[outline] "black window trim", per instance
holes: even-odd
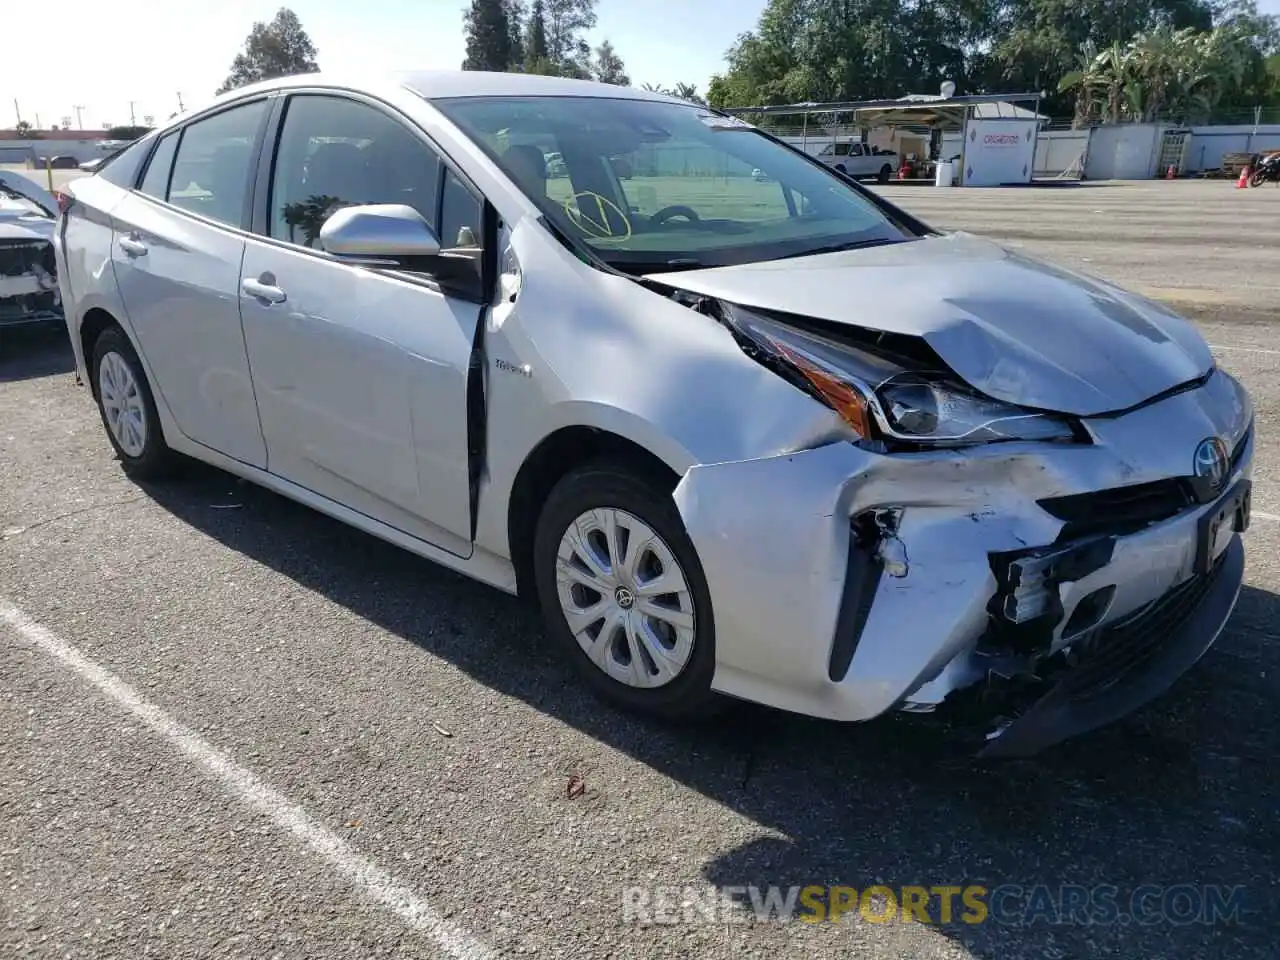
[[[394,268],[351,264],[323,251],[270,236],[271,190],[289,102],[299,96],[318,96],[357,102],[376,110],[396,122],[437,156],[439,163],[434,206],[438,226],[441,213],[446,172],[451,172],[478,201],[481,215],[483,262],[491,259],[498,236],[497,228],[490,234],[489,223],[495,221],[485,212],[492,206],[484,192],[447,151],[415,121],[392,104],[363,92],[340,86],[306,85],[277,91],[278,105],[271,115],[270,127],[263,138],[251,191],[254,201],[248,234],[256,241],[344,266],[369,270],[377,274],[413,284],[453,298],[463,299],[454,291],[445,292],[436,280],[424,274]],[[492,302],[493,285],[490,277],[483,277],[483,294],[472,301],[481,304]]]
[[[279,109],[279,92],[269,90],[217,105],[183,120],[180,124],[155,132],[154,138],[129,188],[129,193],[145,201],[160,205],[168,211],[190,218],[198,223],[237,233],[250,234],[245,225],[251,223],[256,178],[252,173],[257,169],[266,133],[270,128]],[[251,150],[246,194],[239,224],[232,224],[206,217],[168,201],[168,186],[163,200],[142,192],[141,184],[161,141],[174,133],[179,137],[174,152],[174,165],[181,149],[186,130],[192,125],[237,108],[252,105],[259,102],[267,102],[267,107],[260,121]],[[169,177],[171,186],[172,168]]]

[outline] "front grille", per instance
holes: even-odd
[[[37,267],[51,274],[56,273],[56,262],[52,245],[43,241],[22,241],[0,245],[0,277],[20,277],[34,272]]]
[[[1193,504],[1194,500],[1186,484],[1181,479],[1172,478],[1153,482],[1040,500],[1039,505],[1051,515],[1066,523],[1058,539],[1062,541],[1103,532],[1121,535],[1139,530],[1148,525],[1169,519]]]
[[[41,241],[24,241],[0,245],[0,277],[21,277],[42,273],[51,278],[56,277],[56,259],[52,244]],[[56,287],[48,291],[31,294],[0,298],[0,323],[8,323],[55,318],[61,315],[59,294]]]
[[[1159,649],[1161,645],[1174,635],[1204,599],[1222,569],[1222,558],[1209,573],[1196,576],[1175,588],[1158,601],[1120,623],[1101,630],[1087,642],[1087,648],[1074,668],[1062,681],[1071,700],[1083,700],[1098,694],[1128,671],[1138,666]]]

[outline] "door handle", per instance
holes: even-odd
[[[148,253],[148,249],[147,245],[137,238],[136,234],[121,237],[118,242],[122,250],[131,257],[144,256]]]
[[[243,278],[241,288],[243,293],[256,299],[270,303],[280,303],[286,301],[286,293],[272,282],[275,279],[265,275],[260,279],[248,278]]]

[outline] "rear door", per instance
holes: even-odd
[[[111,210],[115,225],[111,258],[126,313],[166,403],[184,435],[205,446],[256,467],[266,466],[266,455],[249,368],[239,309],[240,273],[251,206],[252,173],[272,102],[262,97],[200,118],[159,139],[138,187]]]
[[[285,105],[273,164],[263,160],[266,200],[247,248],[241,276],[241,309],[272,473],[463,557],[471,551],[471,486],[467,408],[468,375],[483,301],[444,293],[417,264],[354,265],[325,254],[317,241],[321,224],[337,208],[350,204],[397,203],[412,206],[430,223],[445,247],[479,247],[484,241],[483,200],[414,127],[377,104],[341,94],[292,94]]]

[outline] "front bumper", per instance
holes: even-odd
[[[1133,523],[1102,492],[1160,489],[1193,473],[1193,452],[1206,437],[1221,437],[1235,450],[1225,491],[1252,476],[1252,408],[1240,385],[1219,370],[1203,385],[1119,417],[1086,422],[1092,445],[1000,444],[963,451],[881,456],[844,443],[757,460],[692,467],[676,490],[676,500],[708,579],[716,627],[717,665],[713,686],[722,693],[792,711],[842,721],[862,721],[892,710],[936,711],[956,695],[1001,677],[1036,672],[1087,643],[1100,643],[1196,578],[1201,522],[1218,508],[1217,502],[1186,504],[1151,522]],[[1034,749],[1113,719],[1162,691],[1211,644],[1233,607],[1241,576],[1239,532],[1226,528],[1206,559],[1216,560],[1214,586],[1196,603],[1183,637],[1154,652],[1099,704],[1057,708],[1053,699],[1035,707],[993,740],[1016,752],[1019,741]],[[1107,548],[1061,581],[1052,583],[1050,611],[1034,624],[1010,626],[1000,612],[1008,589],[1001,566],[1035,548],[1070,545],[1105,540]],[[1100,506],[1074,518],[1049,504],[1091,504],[1094,496]],[[1111,528],[1087,521],[1116,516]]]
[[[0,328],[47,322],[65,322],[60,291],[57,282],[57,264],[52,244],[42,241],[0,243]]]

